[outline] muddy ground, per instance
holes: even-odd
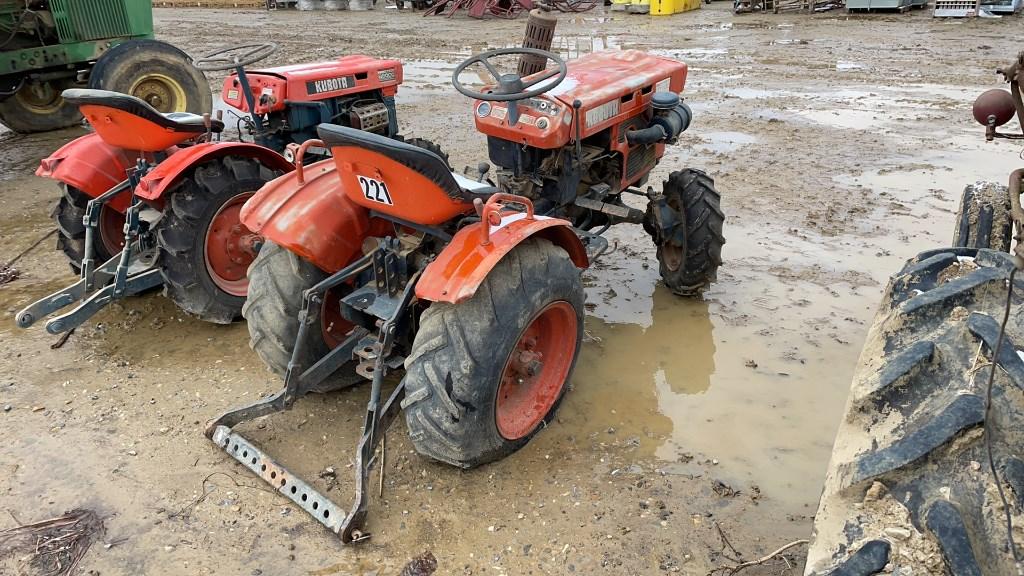
[[[444,574],[651,574],[670,572],[701,575],[807,537],[855,361],[884,281],[909,255],[949,241],[959,192],[970,180],[1004,177],[1021,150],[1005,143],[986,144],[969,111],[975,93],[998,84],[993,71],[1016,54],[1021,20],[936,21],[926,12],[866,16],[734,15],[719,1],[697,12],[658,19],[596,12],[562,19],[555,45],[565,57],[605,48],[638,48],[680,58],[691,65],[685,95],[697,114],[694,124],[655,172],[653,183],[685,165],[708,169],[722,192],[728,242],[718,283],[699,301],[679,300],[658,283],[654,251],[639,226],[611,232],[618,249],[585,274],[588,290],[587,343],[557,421],[515,456],[478,470],[460,471],[425,461],[413,453],[401,421],[390,430],[384,494],[370,505],[370,541],[348,548],[210,444],[201,434],[203,423],[228,407],[253,400],[281,385],[248,349],[245,325],[213,326],[184,317],[158,295],[129,300],[98,315],[57,351],[41,327],[22,332],[13,325],[13,312],[73,279],[50,240],[16,264],[22,278],[0,288],[0,431],[0,530],[81,507],[96,509],[107,526],[81,566],[99,574],[394,574],[413,556],[430,549]],[[407,79],[398,99],[402,132],[439,141],[459,167],[481,161],[482,138],[474,133],[467,101],[446,84],[453,65],[475,50],[517,43],[524,22],[427,19],[409,12],[266,13],[255,10],[156,10],[158,36],[195,54],[259,38],[282,43],[269,64],[296,63],[356,52],[402,58]],[[293,411],[242,428],[255,440],[340,503],[350,498],[352,449],[360,426],[366,389],[301,399]],[[40,136],[0,136],[0,263],[48,232],[57,187],[30,174],[39,158],[81,132],[72,130]],[[797,546],[790,555],[743,574],[800,574],[803,550]],[[328,466],[337,470],[338,485],[317,475]]]

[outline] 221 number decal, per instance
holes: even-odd
[[[365,198],[371,201],[380,203],[391,206],[393,203],[389,190],[384,182],[364,176],[358,175],[357,178]]]

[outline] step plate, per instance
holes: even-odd
[[[347,513],[330,500],[269,457],[249,441],[226,426],[217,426],[211,440],[218,446],[312,516],[319,522],[336,534],[340,533]]]

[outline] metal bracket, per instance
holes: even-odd
[[[370,472],[375,461],[374,453],[385,432],[400,410],[401,400],[404,396],[404,386],[399,384],[381,408],[380,403],[384,375],[391,368],[401,367],[390,358],[397,326],[412,304],[418,273],[406,283],[400,300],[392,315],[382,323],[375,339],[369,339],[365,331],[358,328],[339,346],[307,370],[302,371],[298,361],[308,345],[310,327],[318,323],[322,300],[329,289],[347,281],[378,263],[386,264],[387,245],[383,242],[380,247],[308,290],[304,295],[304,308],[299,314],[300,325],[286,375],[284,388],[272,396],[247,406],[224,413],[207,426],[206,434],[212,441],[269,483],[347,543],[368,538],[360,529],[366,518],[368,497],[367,484]],[[373,356],[373,369],[366,372],[372,376],[371,392],[356,457],[356,487],[355,500],[348,514],[343,514],[340,507],[295,476],[231,428],[242,422],[288,409],[296,400],[317,387],[338,368],[356,355],[366,358]]]

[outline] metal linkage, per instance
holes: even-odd
[[[135,169],[130,172],[129,178],[88,202],[83,220],[85,228],[85,243],[79,281],[31,304],[16,315],[16,324],[22,328],[28,328],[40,319],[81,300],[76,308],[49,321],[45,329],[52,334],[59,334],[79,326],[113,301],[145,291],[162,283],[161,273],[155,267],[155,249],[150,238],[144,233],[140,213],[146,204],[136,200],[133,193],[124,228],[125,248],[119,253],[97,268],[95,260],[95,248],[101,211],[106,204],[121,193],[134,190],[141,179],[152,167],[145,159],[139,159]]]
[[[392,349],[401,324],[408,314],[419,273],[414,274],[405,285],[400,299],[391,316],[380,324],[373,349],[377,354],[372,368],[371,389],[362,433],[356,453],[356,487],[354,501],[348,513],[344,514],[341,507],[292,474],[231,428],[245,421],[289,409],[297,399],[314,390],[327,391],[321,385],[331,374],[355,356],[356,348],[367,338],[367,332],[360,328],[355,329],[344,342],[306,370],[298,362],[308,348],[311,327],[319,326],[322,303],[329,290],[348,281],[382,261],[391,252],[385,240],[379,248],[326,279],[304,293],[304,306],[299,315],[300,325],[292,355],[286,372],[284,389],[260,401],[225,413],[207,425],[206,435],[217,445],[273,486],[347,543],[369,538],[360,529],[365,521],[367,511],[369,474],[375,462],[375,450],[399,411],[405,388],[400,384],[381,405],[383,378],[392,366]],[[343,383],[333,389],[352,385]]]

